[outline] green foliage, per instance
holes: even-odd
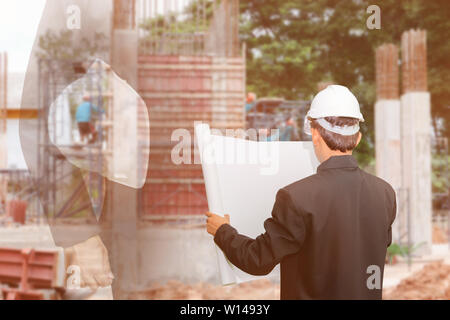
[[[433,193],[447,193],[450,188],[449,174],[450,160],[450,156],[444,155],[432,154],[432,187]]]
[[[207,33],[211,21],[214,13],[214,0],[196,0],[191,2],[184,8],[182,12],[170,12],[163,15],[158,15],[153,18],[149,18],[142,22],[139,26],[147,35],[140,40],[140,49],[144,51],[148,48],[154,52],[177,53],[185,50],[202,51],[203,47],[203,38]],[[216,1],[216,5],[219,5],[220,1]]]
[[[426,243],[422,242],[415,245],[401,245],[396,243],[392,243],[387,249],[387,256],[389,264],[392,264],[394,257],[399,256],[403,258],[405,258],[409,257],[418,249]]]
[[[62,30],[58,33],[48,30],[44,35],[39,38],[38,47],[36,54],[37,58],[48,62],[44,65],[48,68],[51,64],[53,66],[53,70],[57,70],[58,74],[64,77],[67,82],[73,81],[74,75],[74,63],[84,63],[103,55],[108,52],[107,39],[103,33],[96,33],[89,38],[85,37],[81,38],[81,40],[75,39],[73,31],[67,30]]]
[[[58,33],[48,30],[45,35],[41,36],[39,39],[39,49],[36,54],[38,58],[52,60],[64,60],[74,62],[85,61],[93,58],[97,55],[107,51],[106,38],[103,33],[95,33],[91,40],[85,37],[84,37],[79,41],[75,41],[73,32],[69,30],[63,30]]]
[[[402,33],[412,28],[427,29],[428,50],[429,88],[432,100],[432,114],[434,118],[443,118],[445,123],[450,123],[450,113],[448,109],[450,104],[450,58],[450,42],[446,40],[450,37],[450,2],[443,0],[430,1],[422,0],[399,1],[395,0],[385,0],[377,4],[381,9],[381,30],[367,30],[366,21],[370,15],[366,11],[367,7],[373,3],[367,0],[317,0],[313,1],[295,0],[267,0],[263,2],[256,0],[241,0],[241,37],[247,44],[247,57],[248,89],[262,96],[279,96],[287,99],[312,98],[317,91],[317,82],[329,80],[349,87],[355,94],[361,103],[366,122],[362,126],[364,137],[355,154],[362,165],[369,165],[373,162],[374,152],[374,136],[375,70],[374,49],[386,42],[392,42],[399,45]],[[449,126],[445,127],[437,132],[450,137]]]
[[[198,1],[193,1],[180,13],[172,12],[165,15],[159,15],[154,18],[149,18],[140,24],[140,28],[148,32],[148,37],[154,39],[160,38],[166,34],[192,34],[196,32],[205,32],[209,25],[208,21],[210,21],[213,15],[213,0],[208,0],[202,1],[196,0]]]

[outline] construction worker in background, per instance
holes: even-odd
[[[264,222],[265,233],[253,239],[240,234],[230,224],[229,216],[223,217],[207,212],[207,232],[214,236],[214,240],[233,264],[245,272],[254,275],[266,275],[281,262],[281,299],[381,299],[384,267],[387,248],[391,242],[391,226],[395,218],[396,210],[395,192],[388,183],[360,169],[352,153],[362,139],[358,124],[364,121],[357,99],[345,86],[331,85],[316,95],[305,120],[305,133],[311,135],[316,156],[321,163],[315,174],[278,190],[271,217]]]
[[[267,141],[298,141],[300,138],[298,134],[296,120],[292,117],[291,117],[285,121],[281,121],[277,124],[275,128],[272,128],[277,130],[277,133],[274,134],[269,136],[269,133],[272,131],[268,129],[262,131],[267,137],[268,135]]]
[[[257,97],[255,93],[251,92],[250,91],[247,95],[246,103],[245,108],[246,113],[247,113],[252,109],[255,104]]]
[[[91,97],[87,92],[83,96],[83,101],[77,108],[76,115],[76,119],[80,135],[80,139],[81,143],[91,143],[95,142],[96,138],[96,131],[94,126],[92,122],[92,111],[99,113],[103,112],[96,106],[91,103]]]

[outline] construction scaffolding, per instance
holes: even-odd
[[[43,210],[47,217],[58,218],[72,217],[92,208],[96,215],[100,213],[104,197],[104,181],[102,175],[109,169],[112,144],[111,126],[113,114],[111,105],[113,101],[109,86],[112,71],[99,61],[92,61],[89,69],[85,69],[86,63],[67,61],[39,60],[39,94],[38,139],[38,180],[37,184]],[[90,103],[103,111],[99,113],[92,131],[97,135],[96,141],[88,144],[82,144],[77,136],[76,124],[73,119],[74,110],[81,100],[87,94],[90,98]],[[85,199],[80,204],[79,197],[86,186],[91,199]],[[78,178],[72,173],[75,168],[81,168],[82,178]],[[69,87],[65,87],[68,83],[72,83]]]
[[[182,128],[189,130],[192,136],[195,121],[208,122],[213,128],[226,129],[245,128],[244,102],[245,98],[245,57],[239,45],[238,34],[239,1],[235,0],[175,0],[169,1],[147,0],[125,1],[115,0],[113,17],[115,30],[136,29],[138,36],[138,55],[135,62],[137,67],[137,90],[146,104],[151,124],[151,139],[149,169],[145,185],[138,195],[138,209],[141,217],[163,218],[199,215],[208,209],[201,166],[194,161],[198,156],[192,139],[192,164],[175,165],[171,159],[171,151],[176,144],[171,138],[173,131]],[[97,217],[105,204],[106,192],[105,178],[112,180],[111,172],[115,172],[118,163],[115,159],[121,150],[114,150],[114,104],[114,91],[109,80],[114,72],[95,61],[67,61],[51,59],[40,59],[38,64],[39,98],[37,126],[38,140],[36,183],[44,214],[51,218],[82,217],[92,208]],[[85,145],[81,143],[74,119],[75,109],[86,92],[90,97],[90,103],[105,111],[97,117],[94,131],[98,133],[97,142]],[[148,143],[136,136],[140,159],[148,158]],[[147,170],[147,164],[137,162],[136,167],[136,176]],[[136,123],[139,128],[149,124],[141,124],[144,119],[142,110],[138,110]],[[118,57],[114,51],[119,45],[113,41],[111,53],[116,66]],[[132,85],[132,81],[119,68],[115,71]],[[82,177],[77,177],[73,170],[80,170]],[[90,200],[82,196],[87,188]],[[138,135],[146,134],[145,130],[138,130]]]

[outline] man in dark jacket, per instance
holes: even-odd
[[[278,190],[271,217],[264,222],[265,233],[253,239],[240,234],[229,223],[229,219],[208,212],[207,231],[214,236],[214,240],[233,264],[250,275],[267,275],[277,264],[281,263],[281,299],[381,299],[385,257],[387,248],[391,242],[391,226],[395,218],[396,210],[395,192],[388,183],[361,170],[351,153],[360,141],[359,122],[364,121],[359,109],[359,104],[353,94],[346,87],[333,85],[320,92],[314,99],[305,122],[305,132],[311,134],[316,156],[321,163],[315,174]]]

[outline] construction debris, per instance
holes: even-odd
[[[409,277],[401,281],[395,288],[386,290],[383,296],[384,300],[450,300],[450,265],[445,264],[441,261],[431,263],[423,267],[423,269],[415,273]]]

